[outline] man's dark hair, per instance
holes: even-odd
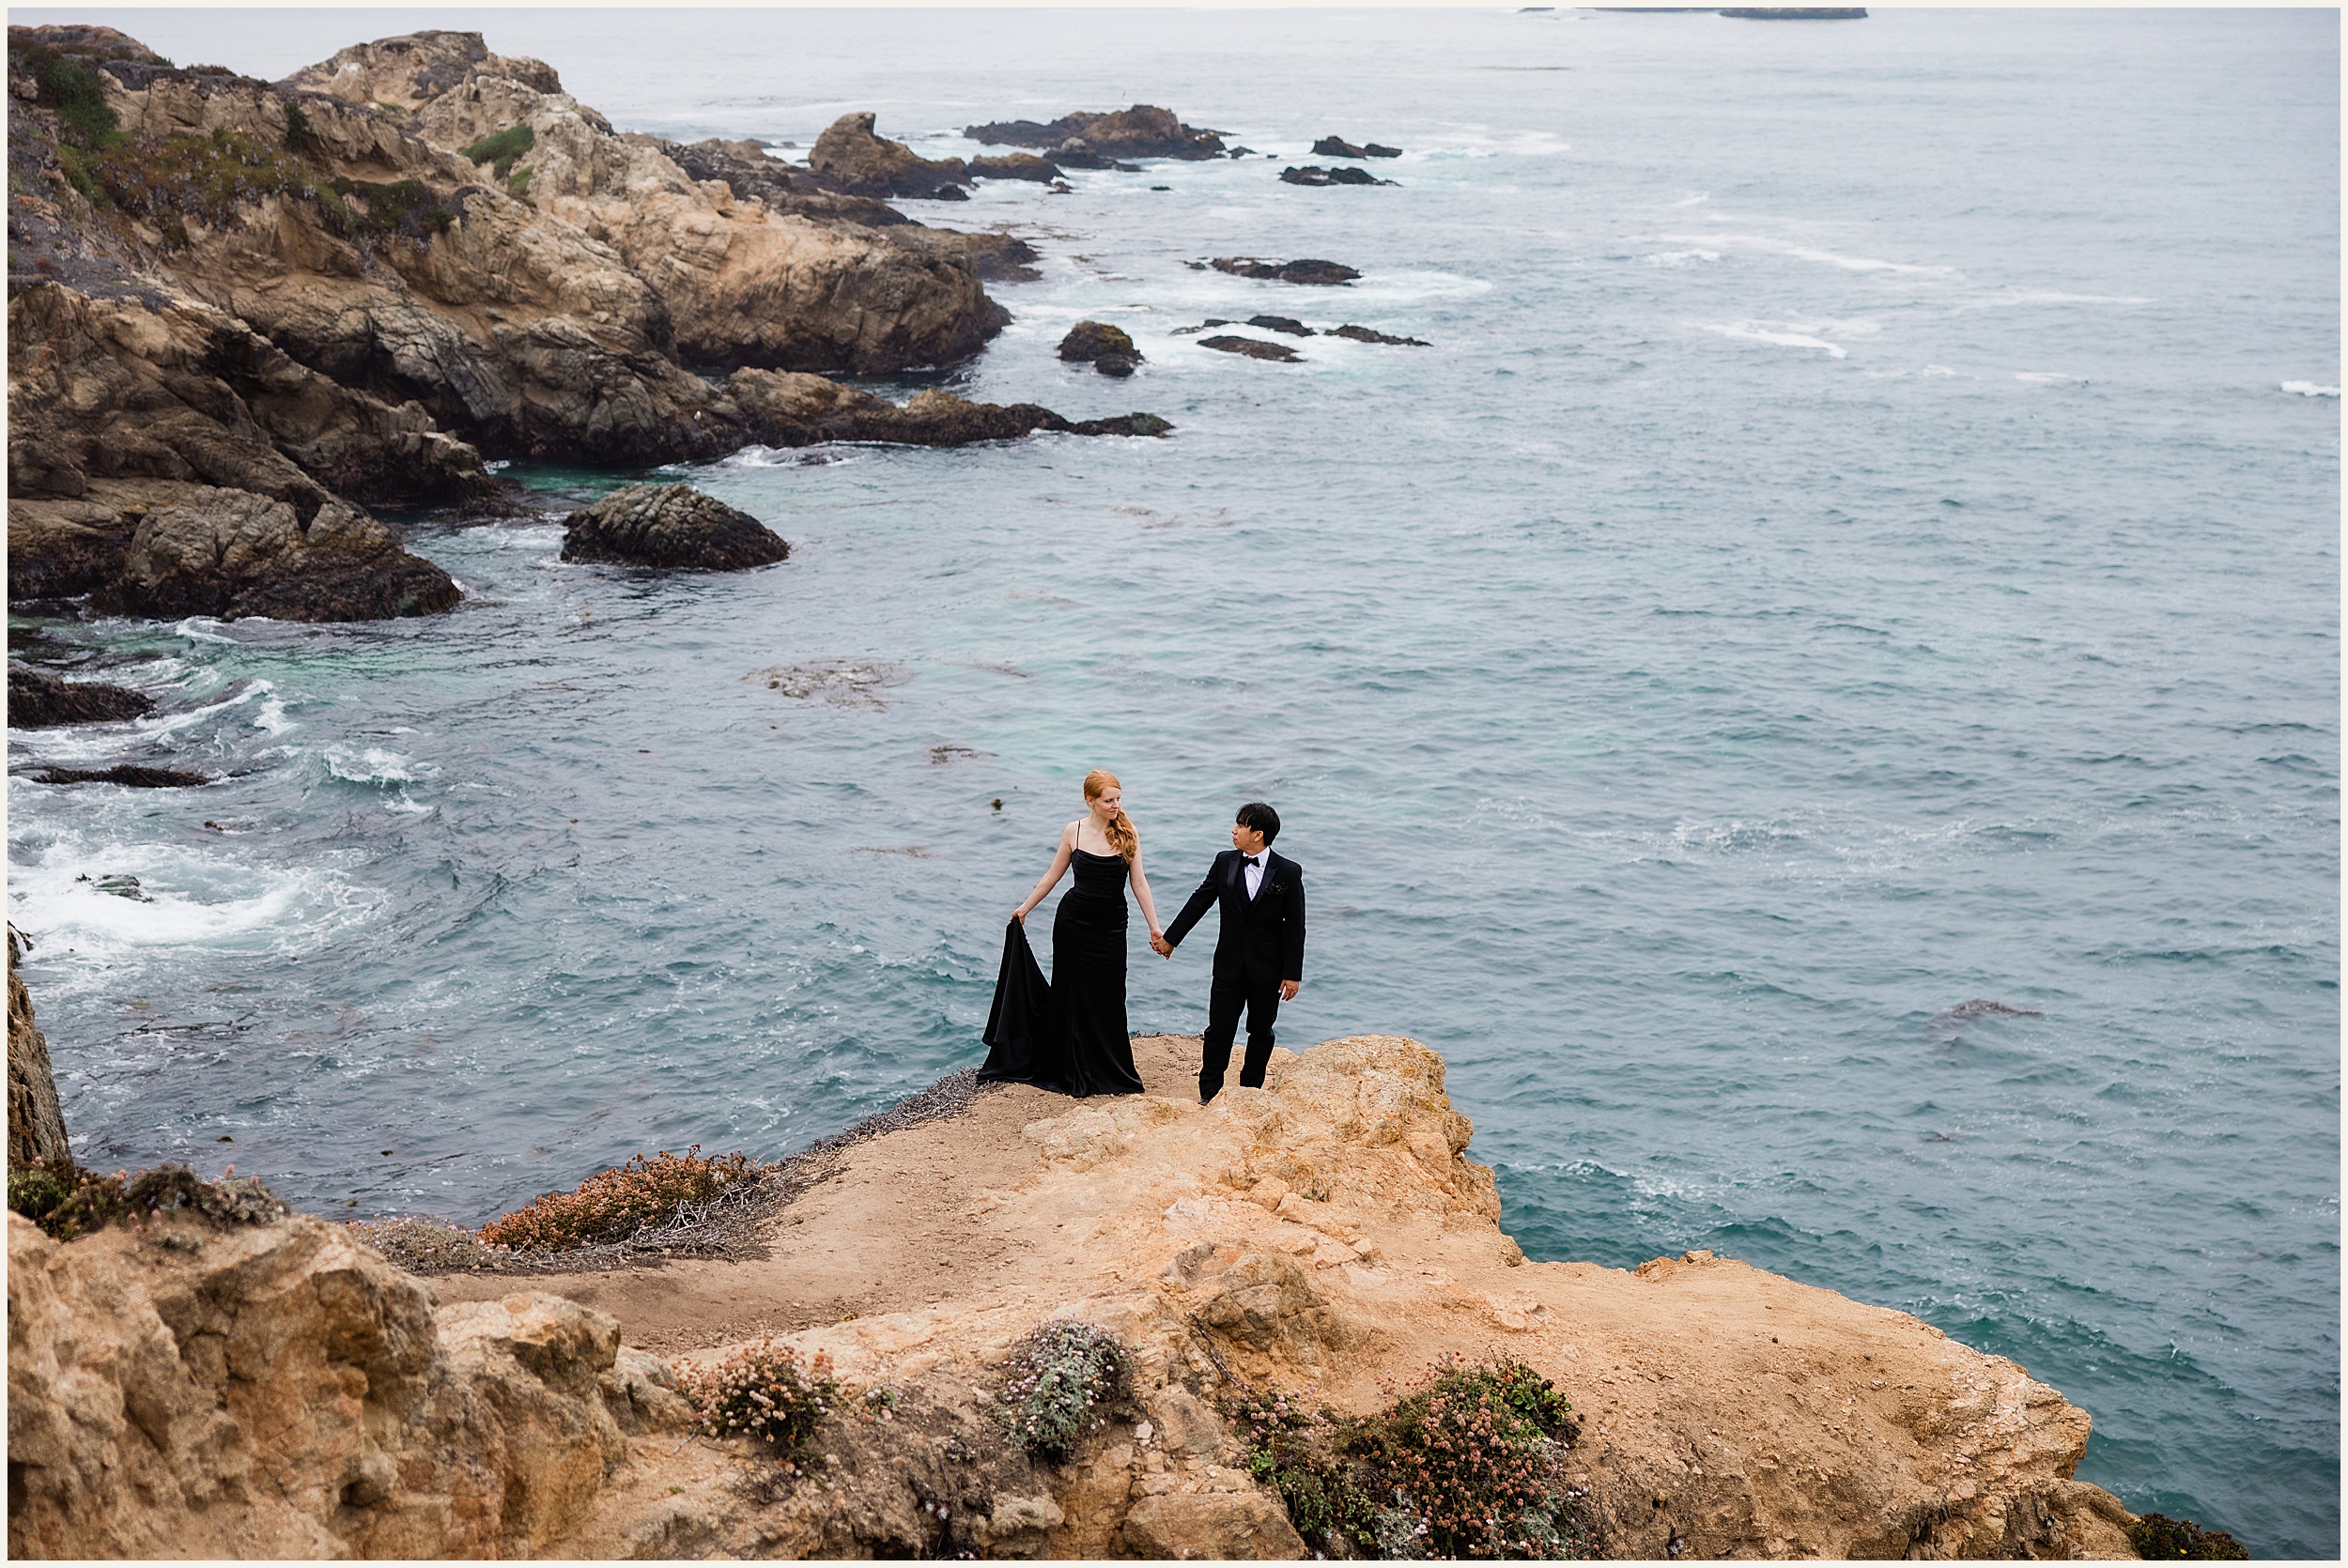
[[[1280,830],[1279,816],[1270,805],[1260,802],[1252,802],[1240,807],[1234,818],[1237,823],[1261,833],[1267,846],[1276,838]]]

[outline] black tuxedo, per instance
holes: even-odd
[[[1212,906],[1220,906],[1219,934],[1213,960],[1209,1022],[1205,1036],[1199,1084],[1202,1099],[1213,1099],[1222,1085],[1243,1009],[1247,1013],[1248,1039],[1240,1078],[1243,1086],[1261,1087],[1274,1038],[1273,1030],[1282,980],[1301,980],[1305,930],[1302,871],[1296,863],[1266,849],[1259,890],[1252,900],[1247,894],[1244,855],[1235,849],[1220,853],[1165,935],[1176,946]]]

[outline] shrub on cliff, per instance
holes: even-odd
[[[650,1160],[639,1153],[623,1165],[588,1177],[574,1192],[552,1192],[480,1228],[479,1237],[484,1245],[531,1252],[555,1252],[627,1239],[644,1226],[669,1221],[687,1204],[707,1201],[737,1184],[767,1174],[774,1167],[756,1164],[742,1151],[708,1158],[701,1157],[696,1144],[682,1158],[663,1150]]]
[[[478,1268],[496,1263],[509,1249],[486,1246],[473,1232],[435,1217],[413,1216],[374,1221],[345,1221],[345,1226],[400,1268],[419,1271],[448,1271]]]
[[[804,1363],[793,1347],[768,1340],[749,1346],[707,1369],[688,1372],[679,1380],[683,1391],[700,1414],[700,1432],[713,1438],[747,1437],[767,1444],[793,1473],[800,1468],[798,1455],[823,1420],[842,1402],[842,1388],[833,1376],[829,1357],[822,1351]]]
[[[1093,1407],[1120,1391],[1130,1369],[1130,1354],[1116,1334],[1094,1324],[1054,1319],[1039,1325],[1013,1347],[1005,1368],[1005,1382],[995,1397],[996,1419],[1009,1439],[1053,1462],[1066,1460],[1083,1436],[1104,1425]]]
[[[2140,1515],[2128,1530],[2130,1545],[2144,1560],[2248,1560],[2252,1556],[2230,1532],[2207,1530],[2191,1519],[2173,1519],[2155,1512]]]
[[[503,180],[508,177],[517,160],[531,150],[534,144],[534,131],[526,123],[519,123],[479,140],[463,149],[462,155],[476,165],[491,163],[497,179]]]
[[[285,1217],[292,1210],[257,1177],[236,1178],[231,1166],[219,1182],[205,1182],[185,1165],[164,1164],[133,1176],[121,1172],[110,1176],[70,1165],[61,1169],[34,1163],[9,1172],[8,1204],[58,1241],[70,1241],[111,1223],[193,1211],[219,1223],[263,1224]]]
[[[1597,1542],[1575,1493],[1563,1483],[1562,1457],[1577,1434],[1569,1405],[1545,1378],[1520,1360],[1480,1363],[1450,1362],[1376,1415],[1349,1419],[1325,1408],[1313,1413],[1283,1392],[1242,1390],[1222,1402],[1248,1445],[1250,1472],[1279,1493],[1300,1535],[1332,1557],[1578,1559],[1596,1555]]]

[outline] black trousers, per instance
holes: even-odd
[[[1243,1087],[1262,1087],[1274,1038],[1273,1027],[1280,1001],[1280,981],[1274,979],[1259,982],[1241,975],[1216,975],[1212,986],[1209,1021],[1203,1040],[1199,1090],[1202,1100],[1212,1099],[1224,1085],[1229,1056],[1244,1009],[1247,1017],[1248,1036],[1239,1081]]]

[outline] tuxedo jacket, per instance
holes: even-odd
[[[1219,934],[1213,960],[1214,976],[1261,984],[1301,979],[1305,933],[1305,910],[1301,868],[1291,860],[1267,850],[1259,891],[1252,901],[1247,896],[1244,856],[1235,849],[1218,853],[1206,876],[1166,933],[1169,943],[1178,945],[1213,905],[1220,905]]]

